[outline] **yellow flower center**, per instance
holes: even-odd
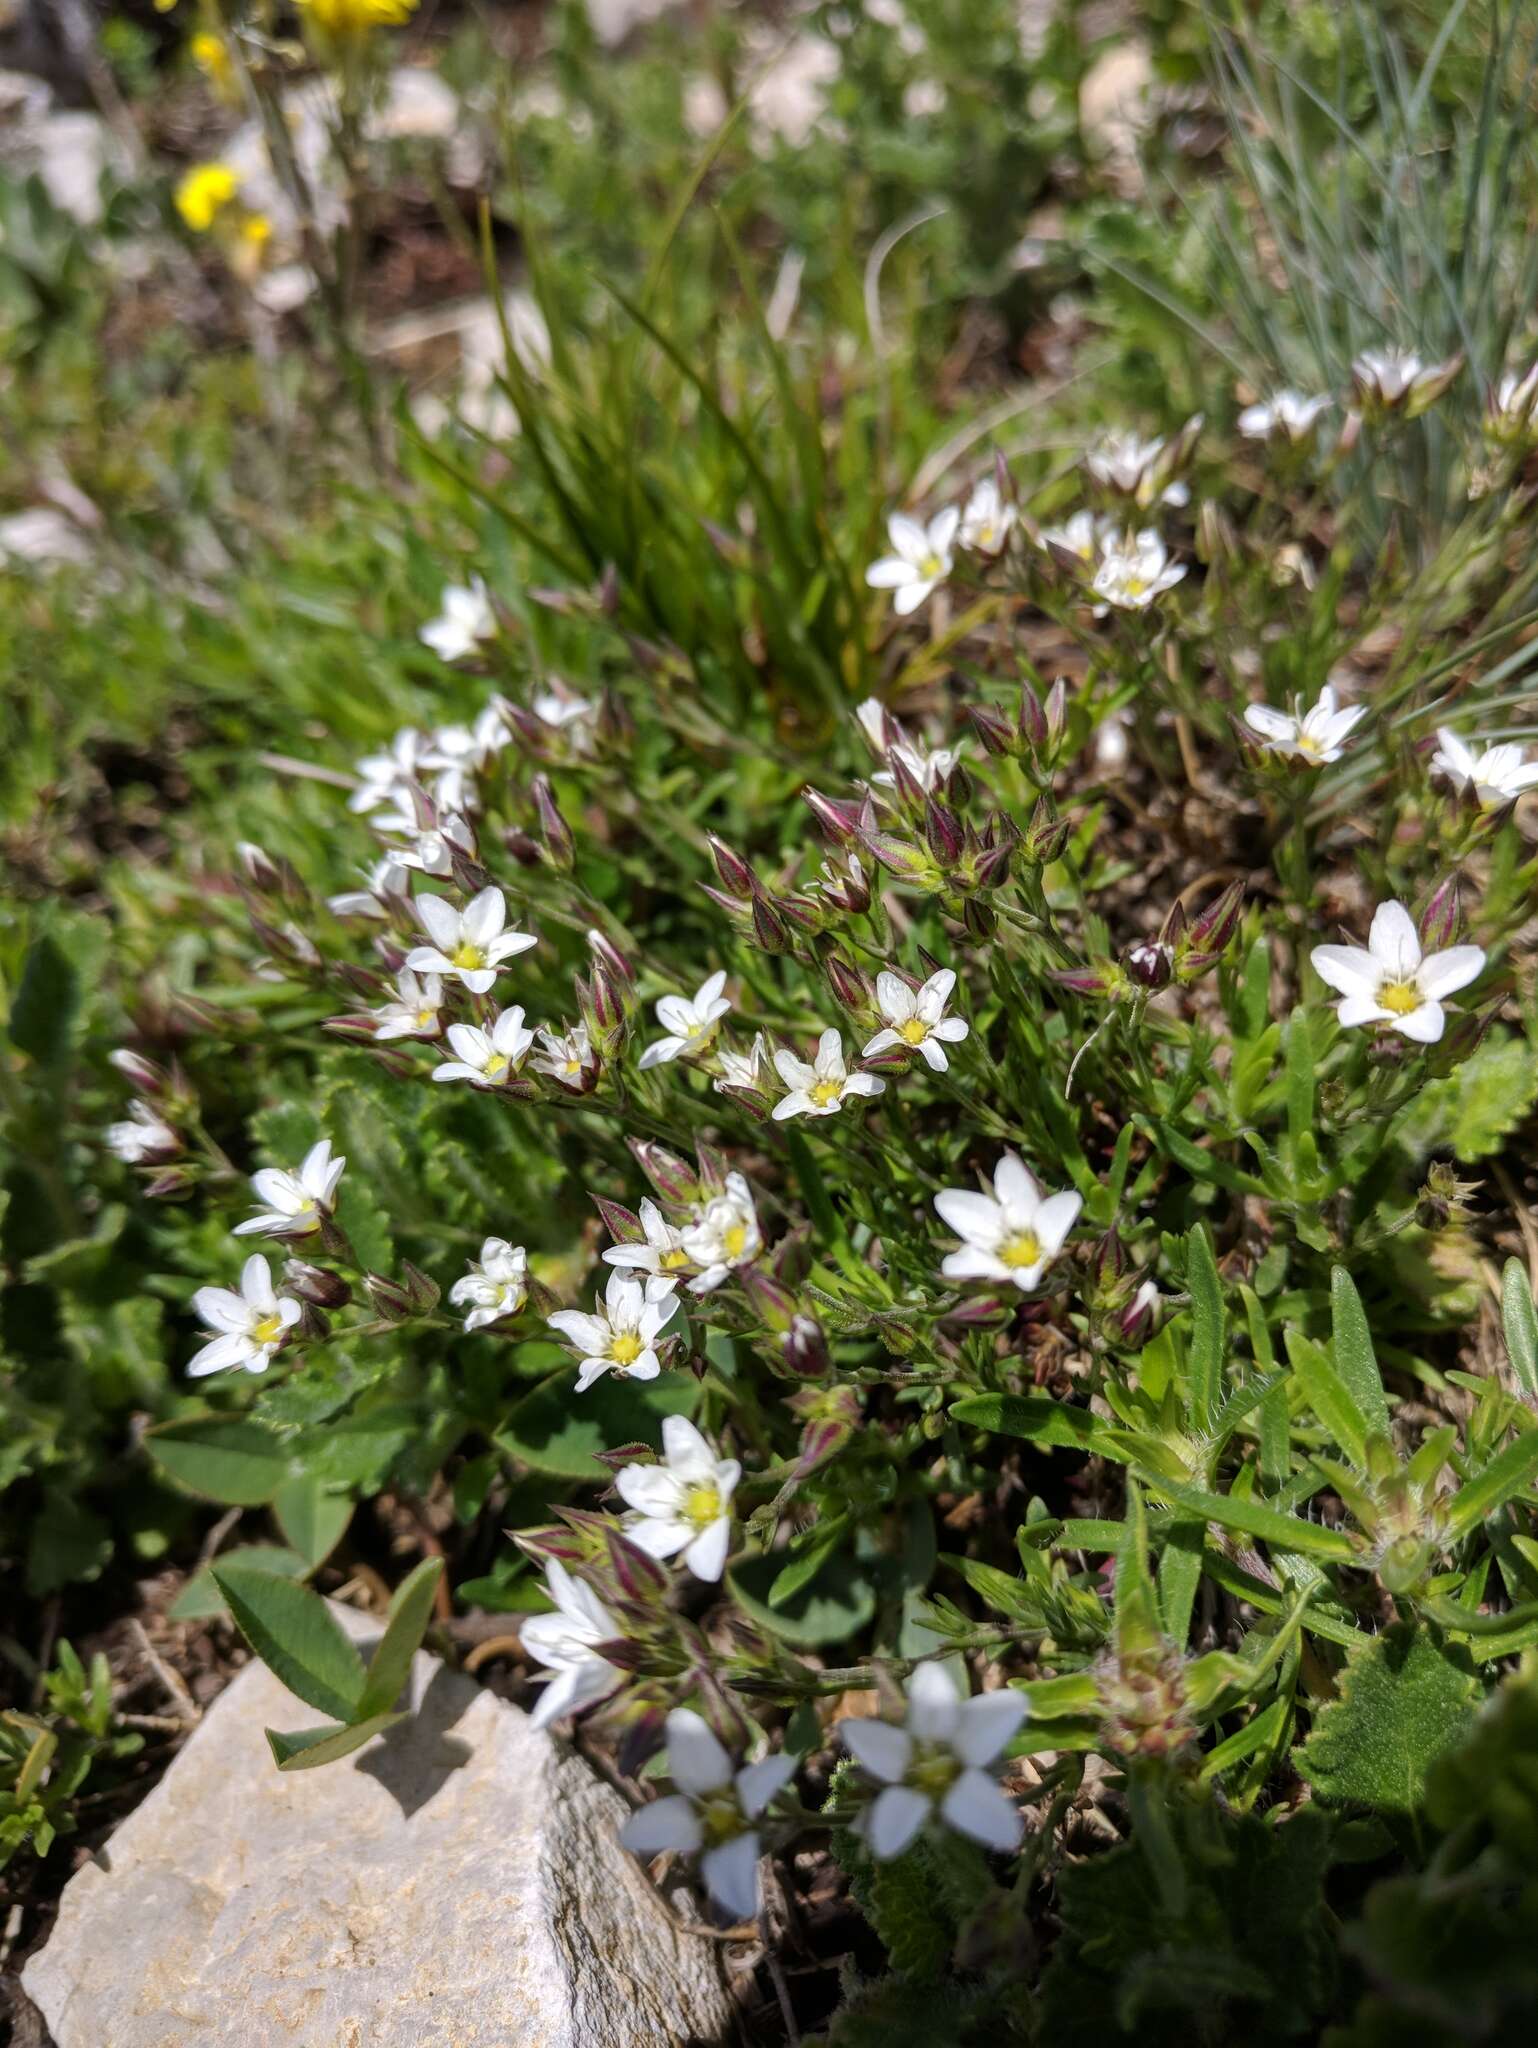
[[[1409,1015],[1422,1006],[1424,999],[1420,990],[1412,981],[1383,982],[1378,991],[1378,1001],[1381,1007],[1398,1016]]]
[[[275,1312],[261,1318],[252,1328],[250,1333],[253,1341],[262,1345],[276,1343],[283,1333],[284,1325],[281,1316]]]
[[[658,1262],[660,1269],[668,1271],[677,1271],[689,1265],[688,1254],[679,1247],[674,1247],[660,1254]]]
[[[1128,597],[1137,597],[1142,595],[1150,588],[1148,580],[1137,574],[1126,574],[1122,580],[1123,594]]]
[[[633,1363],[640,1355],[644,1347],[639,1336],[631,1331],[614,1335],[610,1345],[610,1359],[616,1366],[625,1367]]]
[[[747,1241],[747,1227],[745,1223],[738,1221],[729,1226],[722,1235],[722,1244],[729,1258],[735,1259],[741,1256]]]
[[[720,1846],[744,1832],[744,1819],[734,1788],[725,1788],[707,1797],[697,1810],[706,1846]]]
[[[815,1083],[808,1091],[810,1101],[820,1107],[825,1107],[836,1102],[839,1098],[842,1084],[834,1080],[823,1080]]]
[[[898,1034],[908,1045],[917,1047],[928,1036],[928,1026],[921,1018],[914,1017],[897,1027]]]
[[[703,1530],[718,1520],[723,1512],[720,1491],[714,1482],[703,1482],[689,1488],[684,1504],[684,1517],[693,1527]]]
[[[959,1759],[949,1750],[937,1749],[926,1753],[921,1751],[906,1775],[906,1783],[934,1802],[941,1801],[963,1768]]]
[[[569,1076],[575,1076],[580,1075],[582,1068],[582,1062],[579,1058],[569,1057],[565,1060],[563,1071]]]
[[[506,1055],[498,1051],[493,1051],[488,1058],[483,1070],[487,1078],[498,1078],[508,1070],[510,1063]]]
[[[458,969],[472,970],[481,969],[485,965],[484,955],[481,948],[468,940],[462,939],[450,957],[453,965]]]
[[[1041,1244],[1034,1232],[1026,1230],[1012,1234],[1000,1245],[998,1255],[1002,1263],[1011,1269],[1031,1267],[1041,1262],[1043,1255]]]
[[[427,1028],[436,1022],[437,1015],[436,1011],[430,1008],[421,1008],[416,1013],[416,1024],[418,1028]]]
[[[940,558],[932,552],[925,555],[919,564],[920,574],[929,578],[938,577],[942,572],[942,564]]]

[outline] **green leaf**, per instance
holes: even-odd
[[[876,1613],[876,1587],[854,1558],[843,1552],[835,1555],[812,1583],[779,1606],[771,1605],[771,1594],[780,1570],[780,1560],[773,1555],[746,1558],[727,1570],[728,1585],[747,1613],[769,1633],[803,1648],[844,1641],[866,1626]]]
[[[359,1721],[288,1732],[269,1729],[265,1731],[272,1754],[280,1771],[290,1772],[312,1769],[337,1761],[352,1753],[379,1734],[407,1717],[403,1713],[381,1712]]]
[[[373,1656],[358,1711],[365,1718],[388,1713],[406,1684],[414,1655],[421,1644],[444,1568],[442,1557],[428,1557],[418,1565],[396,1591],[391,1603],[387,1628]]]
[[[1496,1039],[1492,1036],[1449,1077],[1431,1082],[1419,1093],[1398,1134],[1418,1158],[1434,1150],[1450,1150],[1458,1161],[1475,1161],[1499,1150],[1507,1138],[1524,1123],[1538,1099],[1538,1061],[1521,1038]]]
[[[1510,1443],[1487,1464],[1482,1471],[1455,1494],[1447,1509],[1446,1534],[1448,1542],[1458,1542],[1522,1489],[1538,1470],[1538,1429],[1532,1429]]]
[[[1365,1466],[1367,1428],[1366,1419],[1323,1347],[1289,1326],[1286,1336],[1289,1359],[1314,1413],[1358,1468]]]
[[[356,1721],[366,1682],[361,1658],[320,1596],[299,1583],[243,1564],[225,1563],[212,1566],[212,1575],[241,1631],[253,1649],[295,1695],[319,1711],[346,1722]]]
[[[607,1481],[613,1477],[593,1453],[638,1440],[660,1449],[662,1420],[670,1414],[691,1415],[699,1399],[699,1384],[690,1374],[665,1373],[653,1381],[618,1380],[607,1374],[581,1396],[575,1395],[570,1375],[563,1370],[515,1403],[496,1439],[498,1446],[535,1470],[563,1478]]]
[[[948,1412],[953,1419],[1001,1434],[1021,1437],[1041,1444],[1098,1453],[1126,1463],[1126,1459],[1105,1425],[1087,1411],[1046,1397],[991,1393],[966,1397],[952,1404]]]
[[[1145,1475],[1145,1482],[1150,1490],[1206,1520],[1244,1532],[1288,1550],[1349,1563],[1357,1555],[1347,1535],[1285,1514],[1254,1500],[1216,1494]]]
[[[78,1001],[78,980],[72,963],[50,935],[44,934],[33,942],[26,954],[8,1021],[8,1033],[14,1045],[41,1064],[58,1064],[68,1056],[73,1018]]]
[[[143,1441],[152,1458],[171,1479],[200,1496],[228,1505],[252,1506],[270,1503],[292,1470],[291,1449],[277,1435],[251,1420],[210,1415],[164,1424],[147,1432]]]
[[[1201,1578],[1206,1526],[1201,1521],[1181,1519],[1171,1525],[1159,1563],[1157,1581],[1158,1598],[1165,1632],[1176,1645],[1185,1645],[1197,1591]]]
[[[285,1535],[311,1568],[318,1567],[336,1546],[352,1518],[353,1502],[345,1496],[328,1493],[310,1472],[300,1472],[283,1481],[273,1498],[272,1506]]]
[[[302,1579],[310,1568],[307,1559],[294,1550],[274,1545],[240,1546],[225,1553],[219,1561],[222,1566],[243,1565],[290,1579]],[[214,1580],[212,1567],[205,1567],[190,1577],[167,1612],[174,1621],[200,1619],[226,1613],[226,1602]]]
[[[1514,1376],[1524,1392],[1531,1398],[1538,1399],[1538,1310],[1527,1274],[1519,1260],[1512,1256],[1504,1267],[1502,1285],[1502,1307],[1505,1339]]]
[[[1372,1339],[1360,1297],[1348,1270],[1336,1265],[1331,1274],[1332,1333],[1335,1368],[1366,1423],[1369,1432],[1388,1436],[1390,1428],[1389,1412]]]
[[[78,1583],[95,1580],[112,1553],[111,1531],[102,1518],[61,1488],[49,1487],[28,1532],[26,1578],[28,1591],[37,1598]]]
[[[1192,1297],[1192,1335],[1189,1357],[1191,1411],[1197,1430],[1210,1431],[1221,1401],[1224,1377],[1225,1315],[1222,1285],[1210,1237],[1200,1223],[1187,1233],[1187,1284]]]
[[[1327,1801],[1369,1806],[1382,1813],[1411,1814],[1422,1804],[1428,1768],[1466,1734],[1474,1717],[1480,1689],[1464,1658],[1454,1659],[1434,1632],[1422,1626],[1398,1623],[1350,1657],[1339,1680],[1339,1694],[1318,1712],[1312,1732],[1296,1755],[1300,1773]]]

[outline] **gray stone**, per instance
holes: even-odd
[[[23,1982],[62,2048],[526,2048],[675,2048],[724,2040],[731,2020],[716,1944],[684,1932],[615,1838],[624,1802],[578,1758],[505,1703],[424,1653],[415,1658],[411,1691],[415,1715],[339,1764],[279,1775],[262,1730],[310,1727],[319,1719],[258,1663],[245,1668],[212,1708],[157,1788],[65,1889],[54,1935],[27,1967]]]

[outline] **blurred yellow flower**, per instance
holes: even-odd
[[[326,33],[335,37],[365,34],[376,27],[403,25],[415,10],[418,0],[296,0],[308,16]]]
[[[239,176],[228,166],[217,161],[196,166],[185,174],[176,187],[174,198],[177,211],[189,229],[198,233],[208,232],[221,212],[236,199],[239,189]]]
[[[233,63],[227,46],[221,35],[208,31],[201,31],[191,36],[188,47],[194,62],[205,74],[216,88],[222,91],[230,86],[233,75]]]

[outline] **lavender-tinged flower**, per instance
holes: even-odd
[[[651,1803],[631,1816],[621,1831],[621,1840],[635,1855],[649,1858],[665,1851],[700,1855],[700,1874],[713,1900],[736,1920],[751,1920],[759,1910],[758,1868],[763,1846],[755,1822],[794,1775],[797,1760],[782,1753],[734,1771],[731,1760],[702,1718],[688,1709],[675,1709],[667,1718],[669,1771],[680,1791]]]
[[[1021,1694],[1003,1689],[964,1699],[943,1663],[921,1663],[909,1682],[905,1726],[864,1718],[840,1722],[836,1733],[862,1769],[883,1786],[863,1818],[862,1831],[873,1855],[880,1861],[901,1855],[926,1823],[937,1820],[994,1851],[1007,1853],[1019,1848],[1024,1833],[1019,1811],[987,1769],[1015,1736],[1029,1709]]]

